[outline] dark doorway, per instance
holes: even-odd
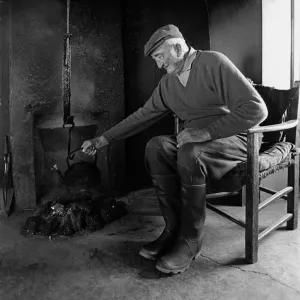
[[[190,1],[187,6],[175,1],[142,1],[138,2],[129,0],[123,5],[124,20],[123,18],[123,25],[124,76],[126,117],[144,104],[151,95],[153,91],[163,74],[149,58],[145,58],[143,53],[145,44],[152,34],[160,27],[167,24],[173,24],[179,27],[185,38],[188,44],[197,49],[207,50],[210,48],[209,37],[208,17],[206,1]],[[144,187],[151,184],[149,176],[146,171],[144,164],[144,151],[146,143],[155,135],[166,134],[172,134],[173,130],[173,121],[171,115],[150,128],[126,140],[126,177],[128,189],[132,190]]]

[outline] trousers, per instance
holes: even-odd
[[[151,175],[168,175],[179,174],[182,184],[191,185],[199,185],[218,180],[233,168],[239,163],[247,160],[247,138],[246,134],[240,134],[229,137],[218,139],[201,143],[186,143],[178,149],[177,147],[176,136],[172,135],[166,136],[158,136],[154,137],[147,143],[145,151],[145,161],[146,167]]]

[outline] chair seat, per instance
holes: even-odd
[[[274,167],[282,162],[291,154],[295,153],[295,150],[297,153],[297,150],[294,145],[294,144],[287,142],[275,142],[277,143],[269,144],[271,143],[262,144],[260,151],[259,158],[259,171],[262,172]]]
[[[272,144],[268,143],[262,144],[259,156],[259,165],[260,179],[267,177],[269,175],[274,173],[279,170],[287,167],[294,163],[293,159],[295,155],[300,154],[300,149],[296,148],[294,144],[287,142],[277,142]],[[246,183],[246,174],[247,162],[242,162],[233,169],[226,174],[217,182],[211,182],[211,191],[216,192],[221,191],[237,191],[241,189]]]

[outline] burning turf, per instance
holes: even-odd
[[[91,192],[83,191],[83,192],[70,195],[70,192],[64,196],[60,196],[53,200],[39,206],[35,211],[32,216],[28,218],[21,230],[21,234],[26,236],[39,235],[47,236],[51,237],[57,235],[64,235],[71,236],[86,231],[90,232],[101,229],[107,224],[115,220],[120,218],[128,213],[125,202],[118,201],[114,198],[105,198],[102,196],[95,197]]]

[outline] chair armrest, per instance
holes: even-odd
[[[264,126],[252,128],[247,130],[247,133],[258,133],[269,132],[280,131],[290,129],[296,127],[298,124],[298,120],[292,120],[279,124]]]

